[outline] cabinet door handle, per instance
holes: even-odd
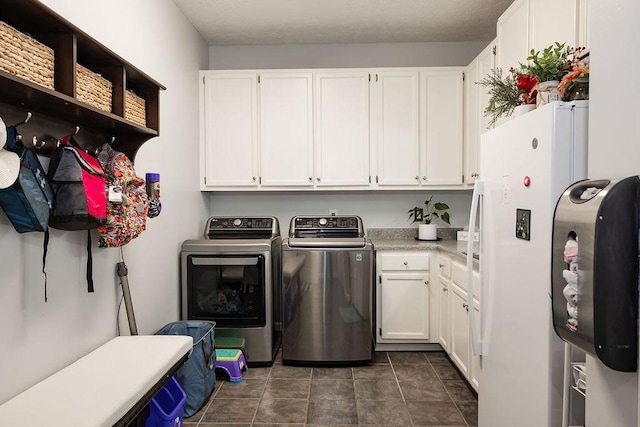
[[[468,312],[468,305],[465,303],[462,304],[463,308],[467,309]]]
[[[428,281],[424,281],[425,286],[426,285],[429,285],[429,281],[427,280]]]
[[[439,264],[439,267],[442,268],[444,267],[444,264]]]
[[[419,176],[415,176],[415,179],[418,181],[420,181],[420,177]]]
[[[308,178],[310,183],[311,181],[312,183],[313,178],[311,177]]]
[[[427,179],[426,175],[425,177],[424,175],[422,178],[423,181],[426,181]]]
[[[320,179],[322,178],[318,177],[315,179],[319,182],[322,180]]]
[[[256,176],[252,177],[253,182],[254,182],[258,179],[255,177]]]
[[[447,292],[448,290],[448,288],[443,288],[443,292]]]
[[[406,262],[407,261],[403,262],[403,265],[407,266],[409,264]]]

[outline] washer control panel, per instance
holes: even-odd
[[[211,239],[222,238],[220,239],[237,238],[243,239],[260,238],[267,238],[280,234],[278,223],[276,217],[212,217],[208,219],[205,231],[205,237]]]
[[[329,216],[325,217],[319,216],[297,216],[292,219],[290,227],[290,236],[301,237],[321,237],[330,235],[334,237],[345,236],[343,237],[363,236],[364,232],[361,219],[356,216]]]

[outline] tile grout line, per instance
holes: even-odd
[[[265,380],[265,383],[259,399],[258,402],[258,407],[257,407],[251,422],[250,425],[252,426],[255,422],[263,397],[266,391],[267,385],[271,377],[271,373],[273,368],[273,362],[270,368],[269,366],[269,372]]]
[[[202,411],[202,414],[196,422],[196,427],[199,427],[201,423],[203,418],[213,401],[215,397],[218,393],[222,385],[221,385],[217,387],[216,388],[214,384],[214,389],[206,404],[205,406],[204,404],[204,410],[200,409],[198,412]],[[216,377],[216,383],[218,383],[219,382]],[[214,370],[214,374],[215,376],[215,372]]]
[[[307,425],[309,420],[309,409],[311,402],[311,397],[310,393],[312,384],[313,376],[313,372],[315,368],[312,367],[311,369],[309,381],[309,385],[307,397],[307,408],[305,416],[305,423],[303,424]]]
[[[396,381],[396,384],[399,390],[408,415],[412,426],[416,425],[415,424],[413,420],[413,417],[411,417],[411,413],[409,411],[405,397],[401,387],[399,383],[399,380],[396,373],[394,365],[391,360],[391,358],[388,353],[389,352],[385,352],[387,356],[390,365]]]
[[[353,367],[350,367],[352,383],[354,394],[354,399],[356,410],[356,419],[357,425],[360,425],[360,422],[358,414],[358,401],[356,393],[355,373]]]
[[[449,391],[444,382],[436,370],[436,375],[438,379],[438,380],[444,388],[451,401],[454,405],[454,406],[462,418],[466,426],[469,427],[469,423],[464,415],[461,411],[452,395]],[[433,368],[433,365],[429,359],[429,362],[431,366],[434,370],[435,372],[435,368]]]

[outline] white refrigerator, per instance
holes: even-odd
[[[481,370],[479,379],[478,420],[480,427],[556,427],[562,423],[564,343],[553,331],[551,304],[551,245],[554,208],[563,191],[571,184],[587,177],[587,131],[588,101],[554,102],[515,118],[483,134],[480,145],[480,180],[475,184],[469,228],[476,224],[480,230],[480,264],[481,284],[480,319],[470,311],[473,354],[480,355]],[[469,295],[473,295],[473,282],[469,280]]]

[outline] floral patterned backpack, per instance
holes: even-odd
[[[106,175],[106,184],[108,193],[107,214],[106,224],[99,227],[99,247],[120,247],[125,245],[145,231],[148,208],[148,197],[146,192],[144,179],[136,176],[133,164],[126,155],[111,148],[110,144],[104,144],[98,151],[97,157]]]

